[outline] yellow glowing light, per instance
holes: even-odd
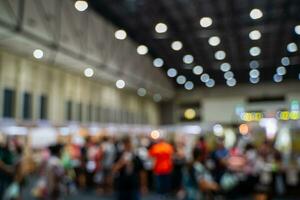
[[[293,120],[299,120],[300,118],[300,112],[298,111],[294,111],[290,112],[290,119]]]
[[[190,109],[186,109],[184,113],[184,117],[189,120],[191,120],[195,118],[196,116],[196,111],[194,109],[188,108]]]
[[[249,128],[247,124],[241,124],[239,127],[239,132],[243,135],[244,135],[248,134],[249,130]]]
[[[157,130],[153,130],[150,134],[151,138],[156,139],[158,139],[160,136],[160,132]]]
[[[263,117],[263,113],[259,112],[245,112],[247,113],[243,113],[241,117],[242,120],[247,122],[256,121],[260,121]]]

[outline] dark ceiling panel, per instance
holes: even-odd
[[[290,53],[286,50],[287,43],[294,42],[300,47],[300,36],[295,34],[294,28],[300,21],[300,0],[294,0],[181,0],[89,0],[89,2],[94,9],[117,26],[126,30],[129,36],[139,44],[144,44],[149,47],[149,52],[153,58],[159,57],[163,59],[165,64],[161,69],[165,71],[172,67],[177,69],[179,73],[186,76],[188,80],[193,81],[196,86],[203,86],[199,75],[194,75],[192,71],[193,66],[200,65],[204,67],[204,72],[209,74],[216,82],[216,84],[226,84],[224,77],[224,73],[220,70],[220,66],[223,62],[227,62],[231,64],[234,75],[238,83],[249,83],[249,73],[250,69],[249,64],[252,60],[257,60],[260,64],[260,82],[266,82],[273,81],[273,76],[276,72],[276,68],[280,65],[281,58],[285,56],[289,56],[293,66],[287,66],[287,73],[284,77],[284,80],[297,80],[300,72],[300,58],[298,52]],[[212,26],[205,28],[201,27],[199,23],[199,19],[206,16],[210,17],[214,20]],[[249,18],[249,13],[254,8],[259,8],[263,13],[263,18],[256,20]],[[162,34],[156,33],[154,27],[158,22],[162,22],[168,25],[168,31]],[[212,36],[218,36],[222,39],[220,45],[216,46],[209,46],[208,39]],[[254,30],[259,30],[261,33],[261,39],[257,40],[249,40],[249,33]],[[179,51],[175,51],[171,49],[171,43],[176,40],[183,42],[183,48]],[[249,49],[254,46],[261,47],[261,54],[256,57],[252,57],[249,53]],[[219,50],[224,50],[226,53],[226,58],[221,61],[215,60],[214,53]],[[182,59],[185,54],[190,54],[194,56],[194,62],[190,65],[184,64]]]

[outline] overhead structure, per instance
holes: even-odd
[[[133,89],[135,94],[139,88],[143,87],[152,98],[156,94],[160,94],[163,99],[172,98],[174,94],[172,83],[164,74],[161,70],[152,67],[152,59],[145,50],[145,48],[141,49],[142,55],[137,54],[137,48],[140,44],[136,43],[126,36],[126,31],[119,28],[104,19],[92,10],[86,1],[58,0],[16,0],[12,1],[8,0],[2,0],[0,3],[0,47],[2,48],[33,59],[37,59],[42,62],[47,62],[70,71],[77,73],[81,73],[87,77],[114,85],[119,80],[126,82],[126,88]]]
[[[298,50],[300,43],[300,30],[299,19],[300,1],[295,0],[287,1],[248,0],[242,2],[238,0],[225,1],[221,0],[164,0],[160,1],[144,0],[124,0],[120,1],[102,0],[89,0],[89,4],[97,11],[118,26],[127,31],[128,35],[139,43],[146,45],[154,59],[159,58],[164,59],[164,66],[159,68],[168,76],[171,70],[176,69],[177,75],[186,77],[187,81],[192,81],[196,87],[203,86],[212,87],[216,85],[234,86],[241,83],[254,84],[266,82],[274,82],[273,77],[277,67],[282,65],[281,61],[284,57],[287,73],[282,77],[283,81],[294,80],[299,80],[300,72],[300,58]],[[201,74],[193,73],[194,66],[202,66],[205,74],[210,76],[209,82],[202,82]],[[260,71],[260,75],[256,78],[249,76],[249,71],[254,68]],[[224,79],[224,70],[234,74],[232,80]],[[182,89],[184,85],[180,81],[177,85],[175,77],[171,76],[173,83]]]

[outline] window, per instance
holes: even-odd
[[[48,100],[47,96],[43,95],[41,95],[40,98],[40,119],[45,120],[49,117],[47,117],[48,115]]]
[[[30,93],[26,92],[23,95],[23,119],[28,120],[32,118],[32,95]]]
[[[82,122],[83,117],[82,114],[82,108],[83,110],[82,106],[83,108],[82,103],[79,103],[78,106],[78,121]]]
[[[72,101],[71,102],[70,100],[66,102],[66,119],[69,121],[73,120],[72,119],[72,112],[73,114],[72,109],[73,106]]]
[[[3,117],[6,118],[12,118],[14,117],[15,105],[15,91],[14,91],[10,89],[6,89],[4,90],[4,94],[3,111]]]
[[[86,121],[91,122],[92,120],[92,106],[90,103],[88,106],[88,120]]]

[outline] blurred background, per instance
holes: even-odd
[[[299,199],[300,139],[300,59],[298,46],[300,41],[300,2],[296,0],[157,0],[0,0],[0,199],[119,199],[128,200],[151,199],[185,199],[190,200],[209,199],[281,199]]]

